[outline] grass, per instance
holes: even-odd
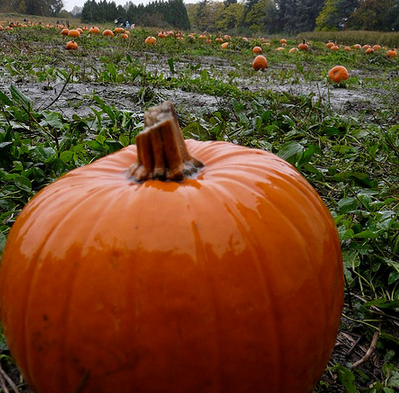
[[[358,32],[340,32],[328,37],[323,33],[306,34],[306,38],[312,41],[309,53],[288,54],[288,49],[301,42],[301,37],[289,38],[285,52],[275,51],[280,44],[277,37],[252,38],[247,43],[240,37],[233,37],[228,50],[221,50],[218,42],[207,44],[197,38],[180,41],[170,36],[153,46],[144,45],[144,38],[157,32],[149,29],[135,29],[128,41],[84,35],[77,40],[80,49],[74,53],[63,50],[66,40],[56,28],[33,27],[0,32],[0,45],[4,53],[0,63],[1,88],[0,99],[0,248],[4,246],[10,228],[22,208],[34,194],[66,172],[133,143],[138,132],[142,130],[144,109],[173,96],[185,136],[201,140],[223,140],[273,152],[297,167],[320,194],[332,213],[340,235],[347,286],[341,327],[335,348],[326,371],[315,392],[356,392],[391,393],[399,390],[399,219],[399,115],[397,105],[399,101],[399,59],[387,59],[381,51],[368,56],[361,50],[330,52],[324,45],[330,39],[349,44],[360,42]],[[18,375],[3,338],[1,366],[13,378],[17,391],[28,391]],[[251,49],[256,44],[262,45],[270,66],[265,72],[254,72],[250,66],[253,56]],[[341,85],[333,85],[326,80],[328,69],[337,64],[347,66],[350,79]],[[368,33],[362,36],[366,42],[394,46],[398,33]],[[3,375],[0,379],[2,392],[11,387]]]

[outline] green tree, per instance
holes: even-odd
[[[358,30],[390,31],[394,28],[393,24],[398,22],[397,18],[399,6],[398,0],[365,0],[354,12],[349,18],[345,27]]]
[[[220,18],[225,8],[224,4],[216,1],[212,2],[205,0],[200,5],[197,11],[197,16],[196,27],[203,31],[213,31],[217,30],[216,23]]]
[[[30,15],[51,16],[57,16],[62,9],[63,8],[63,4],[62,0],[16,0],[11,2],[11,6],[13,11],[26,13]]]
[[[187,10],[182,0],[169,0],[169,2],[165,4],[163,11],[164,19],[170,26],[180,29],[186,30],[190,29],[190,22],[188,17]]]
[[[276,3],[277,15],[275,21],[275,30],[282,32],[295,33],[314,30],[316,23],[316,19],[324,5],[325,0],[277,0]]]
[[[255,33],[266,32],[273,33],[274,25],[273,23],[275,19],[276,15],[276,11],[275,4],[273,0],[261,0],[254,2],[251,0],[246,3],[245,12],[245,20],[244,22],[245,26]]]
[[[225,7],[221,13],[219,18],[216,22],[216,28],[219,30],[225,31],[234,29],[238,29],[242,26],[244,18],[244,5],[241,3],[231,3]]]
[[[334,30],[338,30],[344,28],[346,22],[351,15],[359,5],[360,0],[327,0],[323,8],[320,12],[316,19],[316,29],[322,31]]]

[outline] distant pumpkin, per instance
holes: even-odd
[[[391,49],[387,51],[385,55],[387,56],[385,57],[394,58],[398,56],[397,50],[393,49]]]
[[[259,70],[263,70],[262,71],[268,67],[266,66],[268,66],[266,57],[262,55],[259,55],[255,57],[252,64],[253,69],[257,71]]]
[[[70,37],[76,37],[74,38],[80,37],[80,33],[81,34],[77,29],[71,29],[73,30],[69,30],[68,35]]]
[[[108,29],[105,29],[103,32],[103,36],[106,37],[114,37],[114,32],[113,34],[112,30]]]
[[[257,54],[261,54],[263,51],[261,47],[259,46],[255,46],[252,48],[252,52]]]
[[[67,43],[65,47],[67,50],[77,50],[78,48],[78,44],[74,41],[73,40],[68,42]]]
[[[309,49],[309,47],[304,38],[303,41],[303,42],[298,45],[298,49],[302,51],[308,51]]]
[[[100,34],[100,29],[98,27],[94,26],[92,26],[89,30],[89,34],[96,34],[96,35]]]
[[[157,42],[156,38],[152,36],[149,36],[145,39],[145,43],[149,45],[155,45]]]

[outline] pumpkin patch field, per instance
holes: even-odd
[[[319,32],[290,36],[242,36],[231,34],[136,28],[127,30],[113,26],[57,25],[52,21],[23,22],[24,17],[3,18],[0,22],[0,310],[0,392],[51,393],[83,392],[247,393],[291,393],[350,392],[390,393],[399,392],[399,78],[399,33],[347,32]]]

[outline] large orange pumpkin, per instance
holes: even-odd
[[[289,164],[273,154],[224,142],[183,141],[172,107],[167,102],[158,110],[153,110],[145,116],[146,130],[137,137],[137,143],[87,166],[72,171],[41,191],[26,206],[11,229],[3,255],[0,273],[0,316],[11,353],[31,387],[38,393],[102,393],[161,392],[176,393],[311,392],[323,372],[335,342],[343,301],[343,279],[340,247],[334,222],[327,208],[311,185]]]

